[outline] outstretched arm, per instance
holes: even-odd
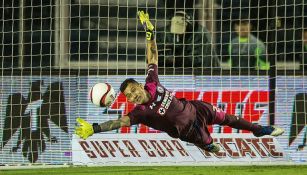
[[[103,132],[118,129],[121,127],[128,126],[130,126],[130,118],[127,116],[123,116],[123,117],[117,120],[110,120],[106,122],[99,124],[94,124],[92,125],[86,121],[80,118],[77,118],[77,123],[78,121],[79,125],[80,126],[76,127],[75,132],[78,136],[84,139],[86,139],[91,136],[95,133]]]
[[[95,125],[93,126],[94,132],[95,133],[108,131],[118,129],[121,127],[130,126],[130,118],[127,116],[123,116],[123,117],[117,120],[110,120],[106,122],[102,123],[98,125]]]
[[[156,43],[154,35],[154,27],[151,22],[150,22],[148,13],[144,13],[144,11],[138,11],[138,16],[142,25],[143,26],[146,33],[147,45],[147,63],[150,64],[158,64],[158,52]]]
[[[158,53],[157,46],[155,40],[149,40],[151,41],[147,41],[147,63],[150,64],[156,64],[157,66],[158,62]]]

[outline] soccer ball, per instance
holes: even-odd
[[[111,105],[114,102],[116,94],[113,88],[110,84],[106,83],[96,83],[91,89],[89,93],[89,96],[92,103],[99,107],[107,107]]]

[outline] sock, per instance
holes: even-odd
[[[251,131],[256,133],[260,132],[262,128],[261,125],[251,123],[238,116],[230,115],[226,114],[225,119],[220,125],[226,125],[236,129],[245,130]]]

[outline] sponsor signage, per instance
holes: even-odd
[[[11,77],[4,77],[0,86],[2,96],[0,98],[1,104],[0,111],[2,115],[0,117],[0,164],[25,163],[65,163],[69,161],[71,156],[69,130],[72,125],[69,121],[68,117],[75,113],[71,111],[74,104],[74,97],[69,95],[74,89],[74,83],[71,83],[69,77],[60,77],[24,76],[22,77],[15,76]]]
[[[79,162],[93,162],[107,163],[100,160],[101,155],[106,156],[110,159],[114,158],[107,148],[108,145],[115,150],[122,149],[113,153],[117,157],[113,161],[118,161],[117,156],[123,156],[122,161],[140,160],[161,161],[175,161],[172,159],[187,161],[211,161],[228,160],[232,161],[249,160],[253,161],[262,160],[275,160],[284,159],[285,154],[289,155],[287,159],[300,162],[306,162],[307,158],[306,135],[307,137],[306,117],[307,79],[303,77],[294,77],[280,76],[276,78],[275,124],[282,127],[286,130],[284,134],[276,139],[268,138],[254,138],[247,132],[217,125],[209,126],[209,131],[214,133],[216,141],[222,148],[220,154],[213,154],[199,151],[197,148],[179,140],[169,138],[158,131],[143,125],[137,125],[130,127],[126,127],[103,134],[101,138],[96,136],[83,142],[75,142],[71,146],[71,134],[73,133],[76,117],[81,117],[91,122],[99,123],[120,117],[133,109],[134,105],[128,102],[122,93],[118,93],[116,101],[109,109],[103,108],[98,108],[92,104],[88,98],[88,90],[97,82],[109,82],[117,91],[124,78],[134,78],[143,84],[146,76],[125,76],[82,76],[77,78],[73,76],[3,76],[1,87],[1,104],[0,111],[3,115],[0,119],[0,151],[1,163],[66,163],[71,161],[71,151],[78,145],[78,152],[81,156]],[[268,76],[166,76],[159,76],[161,84],[173,93],[168,95],[191,100],[204,100],[230,113],[242,116],[246,120],[268,126],[269,96]],[[92,152],[97,158],[89,158],[87,153],[81,151],[85,149]],[[32,139],[36,141],[35,146],[29,146]],[[104,150],[106,154],[97,152],[100,147]],[[132,145],[137,151],[133,152]],[[281,152],[280,145],[285,151]],[[163,151],[156,152],[156,148]],[[165,109],[168,105],[165,100]],[[141,138],[145,141],[137,141]],[[106,142],[102,143],[104,137]],[[128,141],[124,141],[124,136]],[[154,140],[157,136],[158,140]]]
[[[285,160],[285,154],[276,139],[272,137],[268,137],[256,138],[250,134],[213,134],[216,143],[220,144],[221,150],[219,153],[211,153],[201,150],[192,144],[176,139],[170,137],[166,134],[160,133],[158,134],[96,134],[88,139],[86,140],[80,139],[75,135],[73,136],[72,145],[72,158],[74,164],[100,164],[98,163],[106,164],[119,163],[117,162],[128,163],[135,162],[150,163],[173,162],[171,163],[198,162],[223,161],[266,161]]]
[[[297,162],[307,162],[307,101],[306,103],[307,95],[307,77],[291,76],[279,76],[276,78],[275,117],[275,124],[284,128],[285,132],[282,137],[278,138],[281,145],[289,155],[290,160]]]

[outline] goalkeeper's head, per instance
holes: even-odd
[[[150,98],[150,93],[145,89],[143,85],[132,78],[128,78],[130,79],[127,79],[122,83],[120,87],[120,91],[124,94],[129,102],[137,104],[143,104],[148,102]]]

